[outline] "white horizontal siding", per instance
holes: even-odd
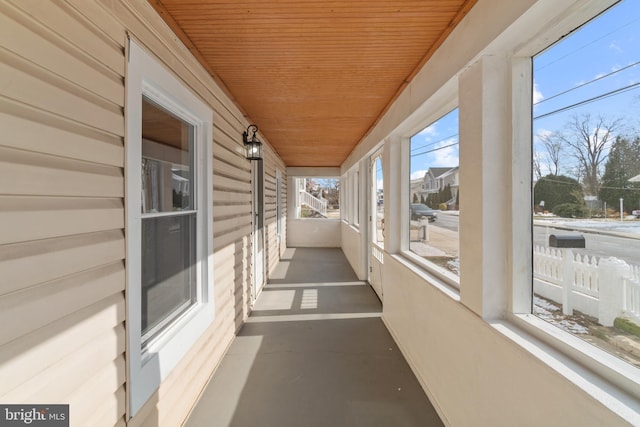
[[[124,166],[124,153],[122,139],[96,130],[73,121],[59,117],[55,113],[42,111],[11,100],[7,100],[0,97],[0,127],[6,135],[11,135],[11,138],[4,138],[0,141],[0,145],[13,148],[55,156],[120,167]]]
[[[103,231],[124,228],[124,206],[121,198],[85,198],[49,197],[0,196],[0,244],[12,243]]]
[[[251,164],[243,157],[242,132],[248,124],[240,111],[171,32],[145,0],[115,1],[53,0],[49,2],[9,0],[0,4],[0,72],[5,80],[0,93],[0,127],[9,138],[0,139],[0,275],[8,280],[0,282],[0,323],[13,325],[0,331],[0,400],[5,402],[34,401],[71,403],[71,425],[132,425],[173,426],[181,424],[233,337],[248,315],[250,306],[252,203]],[[126,40],[130,33],[214,110],[213,149],[214,288],[216,312],[214,323],[137,415],[130,420],[126,414],[125,311],[124,135]],[[268,143],[265,147],[266,221],[275,222],[275,168],[286,169]],[[269,269],[279,257],[273,225],[267,224],[267,253]]]
[[[0,329],[0,400],[4,402],[67,403],[71,405],[71,426],[125,425],[125,354],[124,177],[124,55],[123,36],[118,42],[80,17],[73,8],[61,1],[41,2],[28,0],[0,2],[0,74],[4,77],[0,97],[0,127],[4,135],[0,140],[0,273],[4,279],[0,284],[0,323],[12,326]],[[94,411],[109,417],[94,419]]]
[[[124,235],[123,230],[113,230],[55,238],[10,244],[0,246],[0,276],[3,280],[0,284],[0,295],[32,286],[51,280],[67,276],[79,271],[95,268],[124,259],[125,254]],[[47,266],[47,268],[31,268],[34,266]]]
[[[124,291],[124,265],[122,261],[117,262],[89,270],[59,279],[5,295],[0,300],[0,324],[7,325],[12,324],[12,328],[1,328],[0,333],[0,345],[6,344],[13,340],[44,326],[69,314],[91,305],[105,298]]]

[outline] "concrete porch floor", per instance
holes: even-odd
[[[439,426],[443,425],[382,321],[380,301],[367,283],[358,280],[340,249],[289,248],[277,266],[258,300],[250,317],[236,337],[185,424],[190,427],[233,426],[286,427],[367,426]]]

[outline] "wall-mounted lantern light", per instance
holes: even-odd
[[[262,143],[257,139],[256,135],[258,131],[258,127],[252,123],[243,134],[243,138],[244,144],[246,151],[246,158],[249,160],[262,160]]]

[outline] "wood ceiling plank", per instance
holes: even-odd
[[[225,86],[231,96],[260,128],[262,133],[289,166],[339,166],[357,143],[368,133],[407,84],[474,4],[477,0],[352,0],[346,1],[288,0],[148,0],[212,75]]]

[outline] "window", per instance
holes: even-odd
[[[278,168],[276,171],[276,229],[278,246],[280,246],[282,239],[282,177],[282,173]]]
[[[127,75],[127,158],[126,171],[127,193],[127,246],[128,282],[127,287],[128,309],[127,323],[129,335],[128,359],[131,375],[130,409],[133,416],[213,320],[212,228],[210,207],[211,181],[211,110],[132,40],[129,51],[130,60]]]
[[[296,218],[301,219],[340,219],[340,179],[336,177],[297,177],[293,179],[297,194],[296,211]]]
[[[349,182],[349,174],[344,174],[340,179],[340,187],[344,189],[340,194],[340,206],[342,206],[341,212],[340,216],[342,221],[349,222],[350,212],[352,208],[347,201],[349,196],[348,194],[349,188],[348,184]]]
[[[382,154],[373,157],[371,171],[372,195],[371,200],[373,205],[372,208],[373,215],[372,232],[372,242],[383,248],[384,246],[384,232],[385,228],[384,219],[384,189],[383,184],[384,180],[383,175],[383,171]]]
[[[533,100],[533,262],[533,313],[563,330],[611,353],[634,366],[640,367],[640,354],[633,350],[640,347],[640,211],[640,188],[634,177],[640,176],[640,134],[637,129],[637,117],[640,110],[640,68],[636,42],[640,32],[636,23],[640,18],[640,7],[636,1],[628,0],[620,3],[533,58],[534,95]],[[627,346],[623,342],[638,343]]]
[[[350,198],[350,202],[353,207],[353,212],[351,222],[355,227],[359,226],[359,171],[355,170],[352,175],[352,197]]]
[[[344,220],[356,228],[359,224],[359,174],[357,166],[345,174],[343,179],[344,189],[343,194],[345,203],[343,204]]]
[[[197,302],[196,248],[198,207],[194,195],[194,190],[199,184],[196,180],[194,126],[173,115],[143,96],[142,107],[141,206],[141,302],[142,342],[143,346],[164,330],[174,321]]]
[[[459,196],[458,109],[452,111],[411,137],[410,142],[410,163],[409,204],[407,208],[409,244],[408,248],[414,259],[425,260],[426,264],[448,275],[459,275]]]

